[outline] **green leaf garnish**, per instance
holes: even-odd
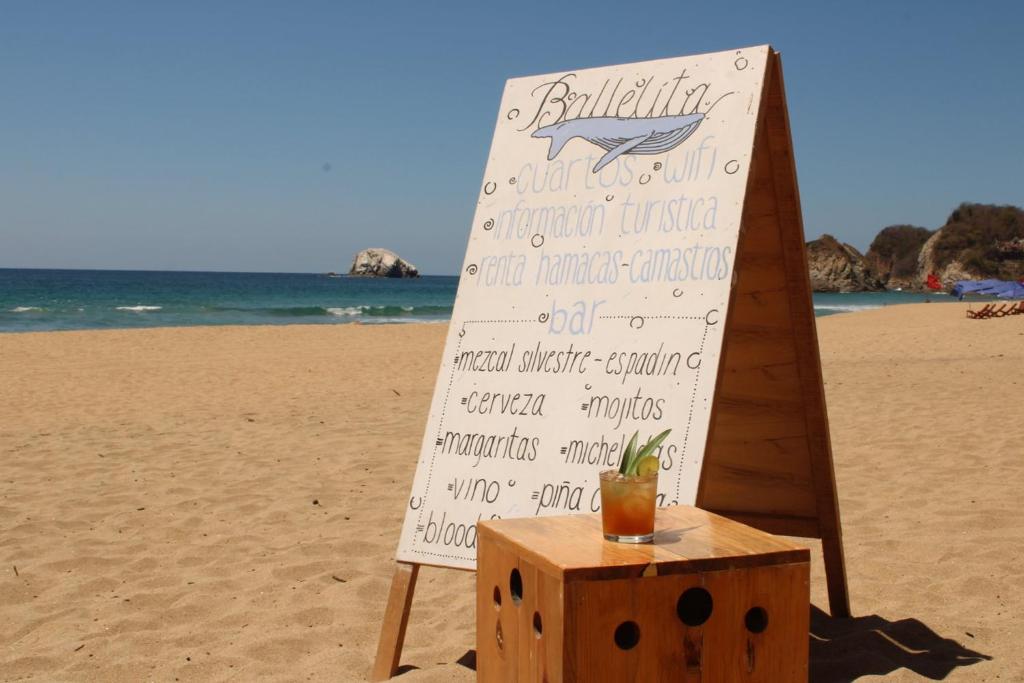
[[[642,448],[636,457],[637,461],[648,455],[651,455],[655,450],[667,437],[671,431],[670,429],[664,431],[652,439],[648,441],[646,445]]]
[[[668,436],[672,430],[669,429],[648,440],[642,448],[638,449],[636,448],[639,432],[635,432],[623,453],[622,459],[620,463],[619,473],[624,476],[636,476],[639,463],[644,458],[653,455],[656,457],[655,451]]]
[[[623,454],[620,464],[619,473],[625,476],[627,476],[632,463],[639,434],[638,430],[636,431],[629,442]]]

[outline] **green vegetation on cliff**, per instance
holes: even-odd
[[[872,273],[886,283],[889,279],[908,280],[916,278],[918,269],[918,259],[921,249],[934,232],[926,228],[909,225],[897,225],[884,228],[873,240],[866,255]]]
[[[1015,279],[1024,275],[1024,260],[1020,259],[1014,251],[999,247],[1024,237],[1024,210],[1011,205],[1001,206],[963,203],[951,213],[934,244],[934,258],[936,265],[942,268],[957,260],[967,270],[983,278]]]

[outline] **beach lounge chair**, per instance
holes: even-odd
[[[967,310],[966,313],[967,317],[971,319],[983,319],[989,317],[994,305],[992,304],[987,304],[977,311],[971,310]]]
[[[1007,315],[1011,314],[1012,308],[1010,304],[1004,303],[989,311],[988,317],[1004,317]]]
[[[1007,315],[1017,315],[1024,314],[1024,299],[1023,301],[1018,302],[1016,306],[1010,308]]]

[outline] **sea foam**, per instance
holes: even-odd
[[[137,305],[135,306],[120,306],[116,307],[116,311],[117,310],[136,312],[141,312],[161,310],[163,306]]]
[[[35,311],[43,310],[39,307],[29,306],[19,306],[12,309],[11,308],[11,312],[17,313]]]
[[[332,307],[325,310],[332,315],[339,316],[349,316],[360,315],[363,311],[363,307]]]
[[[383,317],[379,318],[369,318],[362,321],[365,324],[417,324],[435,324],[442,323],[446,324],[450,321],[446,319],[418,319],[403,317]]]
[[[883,307],[879,305],[847,305],[825,304],[814,304],[814,310],[819,311],[850,312],[877,309]]]

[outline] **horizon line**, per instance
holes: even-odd
[[[325,275],[332,273],[341,277],[352,277],[356,279],[411,280],[417,278],[398,278],[363,276],[353,276],[347,273],[342,273],[334,271],[272,271],[250,270],[209,270],[154,268],[82,268],[27,266],[0,266],[0,271],[11,270],[65,271],[80,272],[133,272],[230,274],[290,275]],[[446,274],[424,273],[418,277],[460,277],[460,274]]]

